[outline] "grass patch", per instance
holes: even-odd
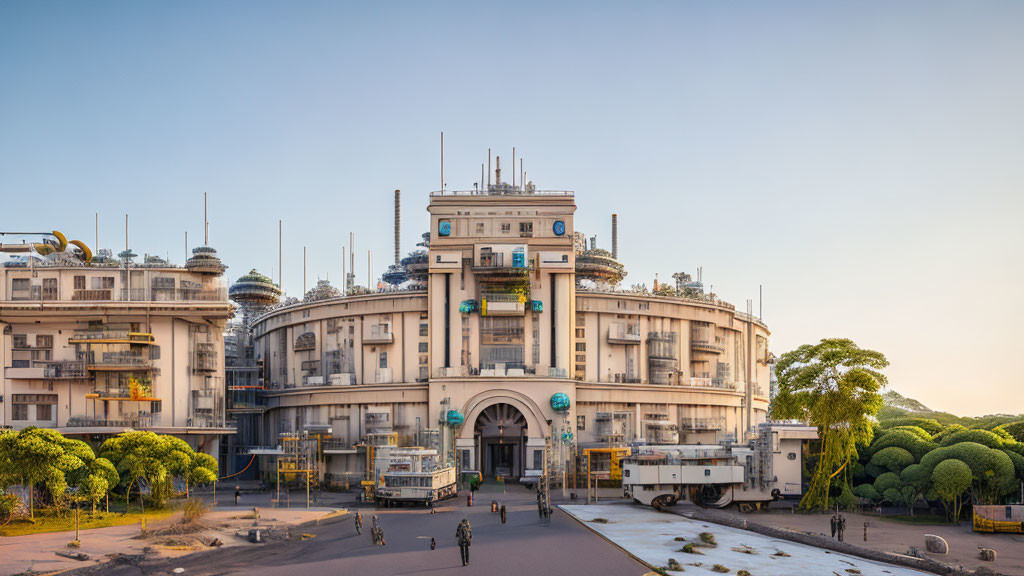
[[[34,522],[27,519],[15,519],[5,526],[0,527],[0,536],[8,537],[44,533],[71,531],[75,530],[75,519],[74,512],[64,511],[62,517],[49,510],[37,510]],[[165,518],[176,512],[172,507],[151,511],[147,510],[144,514],[140,512],[133,512],[126,515],[118,513],[105,513],[97,512],[95,516],[91,515],[86,511],[82,511],[80,515],[79,528],[83,530],[133,524],[137,524],[144,518],[149,522]]]

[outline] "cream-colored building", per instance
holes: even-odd
[[[224,420],[224,327],[233,313],[221,275],[223,268],[212,249],[201,246],[185,267],[174,267],[157,258],[139,266],[128,258],[88,263],[71,257],[22,259],[0,265],[0,366],[4,367],[0,425],[17,429],[32,426],[55,428],[64,434],[99,439],[131,428],[178,435],[205,452],[218,456],[221,436],[234,433]]]
[[[440,433],[442,447],[454,447],[460,469],[519,477],[541,469],[546,436],[581,447],[638,442],[666,444],[745,440],[767,416],[770,355],[767,326],[710,296],[658,296],[576,278],[581,269],[593,278],[593,264],[622,267],[594,250],[578,263],[582,242],[574,242],[575,196],[570,192],[546,192],[499,183],[483,191],[432,193],[428,209],[430,219],[429,248],[403,289],[312,299],[277,307],[252,322],[255,357],[263,363],[266,406],[262,445],[274,447],[279,435],[330,429],[331,438],[324,442],[325,474],[337,478],[357,475],[365,465],[356,445],[375,432],[396,432],[402,445],[424,444],[424,439]],[[568,410],[555,411],[551,398],[560,392],[569,398]],[[453,410],[465,419],[461,426],[439,426]]]

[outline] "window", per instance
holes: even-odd
[[[150,403],[151,409],[152,414],[158,414],[162,412],[162,401],[154,401]]]
[[[79,290],[84,290],[86,287],[85,276],[74,276],[74,289]]]
[[[577,430],[580,431],[585,431],[585,415],[578,415],[577,418]]]
[[[114,277],[92,277],[92,289],[114,289]]]
[[[12,337],[12,347],[17,348],[28,348],[28,340],[26,334],[14,334]]]
[[[13,404],[12,407],[12,420],[28,420],[28,404]]]
[[[428,351],[428,343],[426,342],[419,342],[418,345],[418,352],[423,353],[427,353]]]
[[[575,346],[575,350],[578,352],[585,352],[586,350],[586,343],[584,342],[576,342]]]
[[[36,348],[53,348],[53,335],[36,335]]]
[[[533,222],[520,222],[519,226],[520,230],[520,237],[533,237]]]
[[[577,354],[576,357],[576,362],[583,363],[585,363],[586,359],[586,358],[585,354]]]
[[[52,420],[52,405],[48,404],[36,404],[36,412],[35,419],[40,421],[45,420]]]
[[[426,323],[421,323],[419,326],[419,336],[424,337],[428,336],[428,324]]]
[[[485,226],[483,222],[477,222],[476,225],[476,235],[479,236],[483,236],[484,232]]]
[[[383,369],[388,367],[387,360],[387,352],[386,352],[381,351],[379,357],[379,367]]]
[[[43,296],[41,297],[45,300],[54,300],[58,298],[57,279],[55,278],[44,278],[42,281]]]
[[[533,454],[533,469],[539,470],[543,468],[543,454],[542,450],[535,450]]]
[[[509,234],[511,229],[511,224],[507,222],[504,222],[500,224],[500,230],[502,234]]]
[[[585,315],[583,314],[579,314],[579,312],[576,316],[575,322],[577,326],[584,326],[585,324]]]
[[[17,291],[25,291],[29,290],[30,286],[30,279],[12,279],[12,290]]]

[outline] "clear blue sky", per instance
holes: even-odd
[[[608,246],[611,212],[620,213],[621,252],[633,283],[703,266],[707,283],[740,308],[765,285],[764,311],[777,353],[823,337],[845,336],[889,355],[892,387],[935,408],[967,414],[1024,410],[1021,293],[1024,201],[1024,2],[599,3],[455,3],[7,2],[0,4],[0,218],[3,229],[58,229],[92,244],[94,212],[100,212],[100,246],[121,248],[124,212],[130,213],[132,249],[183,259],[185,229],[193,246],[202,236],[202,192],[210,192],[211,243],[222,253],[232,280],[255,266],[267,274],[277,265],[277,219],[285,220],[285,290],[301,293],[303,245],[308,246],[310,277],[340,278],[340,247],[354,230],[362,282],[367,248],[373,248],[377,274],[390,260],[392,190],[403,189],[403,254],[427,226],[426,193],[438,188],[438,136],[445,132],[448,187],[472,188],[489,145],[508,162],[515,145],[538,187],[577,190],[578,227]]]

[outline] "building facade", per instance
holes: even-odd
[[[435,436],[463,471],[518,477],[535,473],[543,466],[545,439],[554,437],[577,448],[639,442],[650,444],[705,443],[747,439],[767,416],[770,354],[767,326],[716,298],[691,291],[662,295],[614,288],[624,271],[608,252],[587,249],[574,229],[575,196],[570,192],[545,192],[501,183],[481,191],[432,193],[427,253],[401,262],[418,262],[397,290],[319,296],[276,307],[254,319],[251,325],[253,356],[262,373],[262,446],[274,447],[280,436],[328,430],[321,473],[328,478],[357,478],[365,468],[365,458],[357,447],[370,435],[393,432],[401,445],[418,445]],[[456,411],[456,426],[443,426]]]
[[[224,393],[224,329],[233,312],[221,274],[224,269],[211,248],[200,247],[185,267],[173,267],[158,257],[138,266],[127,253],[121,260],[81,261],[71,257],[21,259],[0,265],[0,364],[4,368],[0,426],[20,429],[29,426],[54,428],[65,434],[98,440],[131,428],[178,435],[198,449],[217,456],[222,435],[234,433],[225,420]]]

